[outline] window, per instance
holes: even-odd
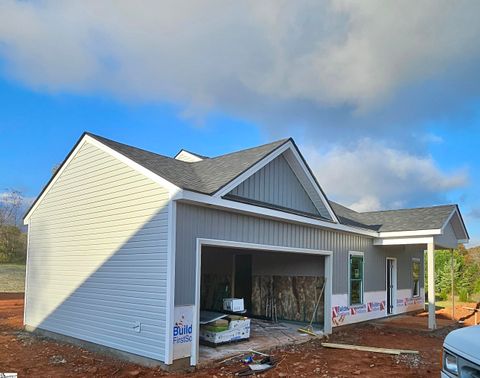
[[[413,297],[416,297],[420,296],[419,278],[420,276],[420,260],[416,258],[412,260],[412,293]]]
[[[363,278],[364,274],[363,270],[364,266],[364,261],[363,254],[359,253],[350,253],[349,270],[349,283],[350,305],[354,305],[363,304],[363,293],[364,287]]]

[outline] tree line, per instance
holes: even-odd
[[[453,251],[453,279],[454,283],[453,287],[455,296],[459,296],[459,300],[463,302],[467,302],[480,299],[476,298],[476,294],[480,294],[480,249],[476,248],[466,249],[462,244],[458,248]],[[440,300],[445,300],[451,296],[452,288],[452,252],[448,250],[435,251],[435,285],[437,296]],[[427,268],[425,263],[425,273]],[[428,260],[425,257],[425,262]]]
[[[27,235],[22,226],[22,219],[25,202],[22,193],[16,190],[8,190],[0,195],[0,263],[25,263],[26,259],[27,243]]]

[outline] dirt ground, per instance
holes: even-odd
[[[269,351],[279,362],[275,368],[260,376],[267,377],[308,377],[312,376],[329,377],[349,377],[353,376],[378,377],[414,377],[439,376],[443,339],[450,329],[443,329],[432,333],[415,330],[391,328],[370,323],[344,327],[336,330],[329,340],[330,342],[347,343],[371,346],[419,350],[421,354],[395,356],[366,352],[329,349],[321,347],[320,340],[313,340],[300,345],[282,347]],[[66,344],[60,343],[22,331],[23,311],[23,294],[0,294],[0,372],[16,372],[22,377],[134,377],[186,376],[185,373],[169,374],[158,369],[151,369],[124,362]],[[219,363],[187,374],[192,377],[214,377],[231,376],[243,366],[240,359],[234,359],[226,363]]]
[[[469,326],[474,325],[475,320],[474,313],[470,310],[465,309],[464,307],[476,308],[477,303],[461,303],[455,305],[455,319],[463,321],[464,325]],[[447,307],[437,311],[436,313],[445,318],[451,319],[452,315],[452,307]],[[477,316],[477,320],[480,325],[480,312]],[[480,310],[480,305],[479,308]]]

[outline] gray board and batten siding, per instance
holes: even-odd
[[[326,218],[331,218],[325,206],[321,206],[319,211],[309,196],[284,157],[280,155],[243,182],[227,194],[225,198],[238,198],[266,204],[288,210]]]
[[[348,251],[355,251],[365,252],[365,291],[376,291],[385,290],[385,257],[397,257],[399,274],[398,285],[399,289],[411,287],[411,269],[404,270],[403,264],[411,264],[411,257],[418,257],[423,259],[423,247],[407,248],[400,246],[393,249],[374,246],[372,238],[354,234],[339,232],[313,227],[263,218],[179,202],[177,206],[176,223],[176,248],[175,301],[176,305],[185,304],[193,304],[195,300],[196,270],[196,242],[197,238],[215,239],[276,246],[333,251],[333,294],[344,294],[348,292]]]

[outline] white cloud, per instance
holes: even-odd
[[[351,1],[333,0],[328,2],[308,1],[187,2],[169,1],[75,1],[61,2],[50,0],[35,2],[7,0],[0,2],[0,54],[5,60],[8,74],[36,89],[55,92],[108,93],[127,101],[165,101],[182,104],[185,114],[196,115],[214,109],[257,119],[294,120],[309,126],[330,123],[338,127],[338,114],[354,117],[359,128],[358,119],[391,103],[389,111],[404,114],[427,111],[428,106],[401,106],[396,101],[419,103],[404,92],[409,86],[456,78],[460,71],[468,75],[468,90],[456,87],[454,91],[458,98],[478,93],[479,85],[476,72],[480,55],[480,24],[477,19],[480,3],[473,1],[420,1],[413,6],[408,2],[387,2],[380,0]],[[433,96],[418,96],[424,101],[435,101],[435,112],[442,108],[438,103],[444,94],[438,92]],[[372,128],[372,122],[363,122],[363,128]],[[444,101],[452,107],[455,101]]]
[[[391,148],[369,140],[363,140],[355,145],[350,147],[337,147],[320,154],[311,148],[304,148],[307,158],[319,181],[330,198],[335,199],[359,211],[367,211],[416,205],[429,205],[437,201],[442,201],[448,192],[465,186],[468,182],[468,173],[465,169],[448,172],[442,171],[430,156],[417,156],[404,151]]]
[[[363,212],[381,209],[382,207],[380,200],[380,199],[372,195],[366,194],[365,194],[358,199],[358,201],[350,204],[350,208],[359,212]]]

